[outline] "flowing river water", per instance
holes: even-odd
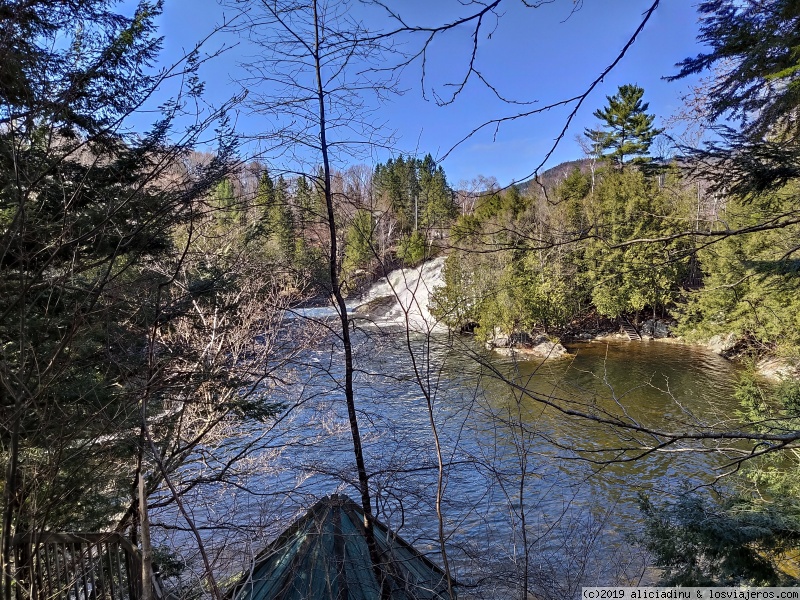
[[[434,443],[434,426],[442,448],[444,476],[441,505],[449,555],[456,577],[465,582],[490,582],[496,590],[519,577],[526,559],[535,589],[569,596],[581,585],[637,581],[646,563],[635,543],[641,524],[636,499],[641,492],[656,498],[670,497],[713,480],[726,466],[726,452],[709,445],[672,444],[658,451],[650,451],[658,440],[646,430],[692,431],[733,426],[737,407],[733,394],[737,369],[731,362],[699,348],[662,342],[588,342],[568,346],[570,357],[554,360],[518,360],[484,351],[472,338],[380,327],[367,318],[354,330],[356,403],[377,516],[432,559],[440,560],[437,533],[437,460]],[[270,391],[292,407],[260,440],[261,454],[254,462],[252,472],[220,492],[226,511],[248,525],[254,552],[323,494],[342,493],[358,498],[350,432],[341,388],[342,354],[335,335],[317,337],[315,346],[297,356],[287,368],[286,383]],[[205,500],[210,515],[219,515],[219,498]],[[325,320],[330,311],[305,311],[302,316]],[[616,420],[616,428],[601,421]]]
[[[612,415],[627,423],[658,430],[683,431],[731,425],[737,407],[732,397],[737,368],[723,358],[700,349],[661,342],[592,342],[570,346],[571,357],[547,361],[518,361],[483,351],[469,338],[387,332],[368,327],[355,333],[356,393],[367,464],[378,516],[421,550],[438,560],[436,497],[437,466],[431,416],[442,447],[445,474],[442,505],[450,558],[457,576],[468,581],[517,578],[526,556],[539,583],[571,596],[576,585],[639,581],[647,560],[632,541],[639,533],[638,494],[645,493],[658,500],[711,481],[727,462],[713,447],[676,444],[658,452],[647,453],[655,441],[651,435],[565,415],[549,403],[598,416]],[[335,380],[340,376],[338,349],[327,347],[306,356],[303,393],[312,398],[300,422],[304,443],[282,453],[280,460],[288,467],[265,487],[291,491],[285,503],[300,512],[320,496],[338,491],[358,499],[351,441],[342,394]]]
[[[730,426],[737,407],[732,395],[736,368],[723,358],[696,348],[659,342],[583,343],[569,347],[572,357],[549,361],[520,361],[475,350],[471,340],[413,339],[405,345],[403,337],[377,340],[365,333],[358,355],[366,372],[360,374],[360,404],[367,440],[367,461],[378,475],[372,480],[378,494],[386,501],[384,518],[396,523],[399,512],[415,536],[424,538],[434,532],[435,461],[430,417],[423,387],[432,398],[433,415],[447,462],[444,512],[453,545],[480,555],[513,561],[520,545],[521,507],[527,510],[527,524],[539,553],[550,553],[557,560],[559,554],[584,547],[601,520],[605,535],[635,531],[639,516],[635,501],[639,492],[673,497],[688,487],[709,482],[728,461],[711,446],[689,447],[681,444],[648,454],[646,449],[656,444],[652,436],[565,415],[551,405],[602,417],[611,414],[624,422],[662,431],[695,431],[708,426],[720,429]],[[325,453],[323,461],[338,463],[337,453]],[[604,542],[597,541],[597,553],[607,553]],[[429,539],[424,545],[435,551],[435,543]],[[422,387],[412,363],[423,376]],[[563,545],[578,544],[578,548],[564,549]]]

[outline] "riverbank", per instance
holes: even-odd
[[[523,332],[508,334],[502,332],[499,328],[495,328],[493,334],[485,343],[486,348],[502,356],[518,356],[549,359],[565,357],[569,355],[568,351],[559,341],[553,340],[545,334],[533,335]]]
[[[536,358],[558,358],[572,355],[564,345],[598,342],[654,342],[683,345],[704,349],[718,355],[735,364],[751,363],[756,371],[764,378],[776,382],[788,379],[800,379],[800,363],[770,353],[754,354],[752,348],[733,334],[716,335],[706,340],[691,340],[672,334],[677,322],[664,319],[648,319],[635,329],[642,339],[632,339],[619,323],[608,320],[595,320],[589,322],[573,323],[557,337],[551,337],[538,332],[522,332],[509,335],[497,329],[485,344],[487,348],[502,356],[513,356]]]
[[[732,333],[714,336],[708,339],[688,339],[674,334],[678,324],[675,319],[649,317],[634,326],[636,319],[632,314],[629,319],[615,320],[601,316],[595,311],[589,310],[563,328],[505,332],[497,327],[490,333],[480,335],[487,349],[501,356],[516,356],[522,360],[553,359],[572,356],[565,346],[576,343],[613,341],[618,342],[654,341],[698,347],[708,350],[734,363],[752,363],[762,376],[773,381],[790,378],[800,378],[800,363],[775,355],[764,348],[757,352],[752,343]],[[433,292],[444,284],[443,278],[444,256],[411,268],[397,269],[377,278],[373,275],[352,291],[348,301],[348,310],[352,310],[353,316],[363,322],[411,329],[425,333],[446,330],[446,326],[437,318],[431,315],[428,307]],[[312,307],[329,304],[329,298],[318,296],[305,301],[304,306]],[[461,332],[474,330],[474,321],[469,328],[462,326]]]
[[[751,348],[740,344],[732,333],[725,336],[719,335],[713,336],[707,340],[696,340],[690,341],[680,336],[656,337],[643,337],[643,341],[654,341],[662,343],[670,343],[702,348],[720,356],[735,364],[751,364],[756,372],[766,379],[777,383],[789,379],[800,379],[800,363],[769,353],[754,355]],[[626,335],[610,333],[606,336],[597,337],[593,340],[601,341],[605,339],[627,339]]]

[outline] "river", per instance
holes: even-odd
[[[672,431],[696,430],[708,423],[719,427],[734,416],[733,386],[737,369],[726,360],[697,348],[660,342],[584,343],[568,347],[572,356],[563,360],[521,362],[482,351],[470,338],[384,332],[371,326],[355,332],[356,396],[368,468],[378,516],[421,550],[438,559],[435,501],[437,467],[425,389],[429,396],[446,463],[443,507],[450,557],[458,578],[494,587],[518,577],[525,557],[521,524],[524,513],[530,560],[539,591],[551,585],[549,595],[571,595],[578,585],[639,581],[647,559],[628,539],[639,531],[638,494],[643,492],[662,499],[711,480],[726,460],[719,453],[687,451],[688,447],[677,445],[649,454],[641,448],[654,445],[652,437],[621,427],[613,427],[565,415],[548,403],[600,417],[622,417],[622,423]],[[337,491],[358,497],[344,402],[335,380],[341,375],[336,348],[328,347],[307,354],[297,367],[302,370],[302,393],[310,400],[295,423],[303,428],[302,441],[283,453],[281,475],[260,485],[285,491],[282,506],[300,512],[317,497]]]
[[[470,337],[412,333],[362,320],[354,333],[356,402],[377,516],[422,551],[439,561],[435,502],[437,466],[431,416],[442,444],[445,476],[442,504],[448,552],[457,580],[477,586],[463,597],[502,597],[517,584],[527,558],[530,585],[543,597],[569,597],[583,585],[638,582],[648,561],[633,541],[639,533],[638,493],[664,498],[714,480],[726,457],[709,446],[673,445],[651,452],[657,438],[640,430],[698,431],[709,425],[720,429],[735,422],[735,366],[717,355],[689,346],[659,342],[588,342],[568,346],[568,359],[521,361],[487,352]],[[198,501],[195,517],[220,539],[219,521],[227,523],[232,547],[258,550],[321,496],[336,492],[358,498],[351,439],[341,387],[342,357],[336,335],[315,334],[313,346],[295,356],[266,391],[287,406],[278,421],[244,432],[245,440],[258,440],[247,471]],[[327,321],[329,311],[306,311],[301,316]],[[298,327],[297,319],[287,321],[286,327]],[[580,412],[586,417],[571,416],[564,411]]]

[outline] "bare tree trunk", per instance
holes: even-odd
[[[141,530],[142,568],[141,572],[142,584],[142,600],[153,600],[152,587],[152,548],[150,539],[149,522],[147,511],[147,496],[145,488],[144,476],[140,470],[138,478],[138,485],[139,519]]]
[[[12,596],[13,564],[12,537],[16,500],[20,426],[18,401],[15,397],[13,408],[13,421],[8,454],[8,460],[4,490],[2,532],[2,579],[3,585],[2,592],[4,600],[11,600]],[[6,395],[3,388],[0,392],[0,398]]]
[[[164,481],[169,489],[180,513],[186,522],[197,543],[197,547],[202,559],[205,571],[205,579],[209,587],[211,597],[217,600],[222,600],[222,595],[213,573],[210,560],[201,536],[178,491],[170,477],[163,459],[160,454],[150,434],[148,429],[145,424],[144,429],[148,444],[153,454]],[[145,544],[144,533],[145,525],[143,520],[142,525],[142,545],[144,550]]]
[[[322,64],[320,49],[320,25],[317,0],[313,0],[314,51],[313,56],[315,70],[319,113],[319,132],[324,178],[323,186],[330,236],[330,248],[329,267],[332,295],[340,316],[341,332],[345,361],[345,396],[357,470],[367,543],[373,568],[381,591],[382,598],[388,598],[390,593],[386,585],[378,550],[375,540],[369,488],[369,480],[364,459],[362,442],[355,405],[353,381],[354,364],[349,320],[346,305],[339,280],[338,267],[337,233],[334,213],[330,166],[327,137],[325,103],[325,93],[321,70]]]
[[[437,483],[435,507],[437,515],[439,546],[447,582],[448,596],[452,600],[456,597],[453,588],[453,580],[450,570],[445,540],[444,521],[444,515],[442,509],[442,503],[444,491],[444,463],[439,435],[433,408],[433,397],[431,391],[430,370],[431,366],[430,349],[430,335],[427,336],[426,343],[425,371],[424,376],[419,370],[416,358],[413,351],[410,334],[410,327],[407,321],[405,330],[406,336],[406,344],[418,384],[425,398],[429,420],[434,441],[437,458]]]
[[[519,430],[519,439],[516,443],[520,469],[520,474],[518,490],[519,502],[520,525],[523,547],[523,578],[520,597],[523,600],[527,599],[530,582],[529,567],[530,563],[529,556],[530,552],[528,539],[525,489],[528,472],[528,457],[527,434],[523,420],[522,405],[522,394],[514,392],[517,413],[516,417]]]
[[[147,516],[146,497],[144,483],[144,463],[143,459],[145,443],[149,447],[161,476],[170,491],[180,514],[186,522],[195,539],[205,569],[205,578],[211,597],[217,600],[222,600],[222,595],[211,567],[211,562],[200,534],[180,495],[171,478],[163,456],[152,437],[148,424],[148,409],[152,391],[159,372],[155,351],[158,326],[158,316],[161,312],[162,292],[169,282],[162,282],[159,286],[155,301],[156,313],[151,329],[148,347],[148,376],[142,399],[140,412],[141,442],[141,460],[137,485],[138,485],[141,543],[144,563],[152,561]],[[148,580],[142,582],[143,587],[152,587],[152,569],[143,563],[142,571],[143,579],[147,569]],[[180,262],[185,259],[192,237],[191,227]],[[150,553],[150,561],[145,560],[147,553]],[[177,267],[171,278],[173,279],[178,271]]]

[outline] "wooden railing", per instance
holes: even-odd
[[[38,533],[18,536],[14,539],[15,552],[14,579],[17,600],[138,600],[142,597],[141,572],[141,561],[137,549],[124,537],[115,533]]]

